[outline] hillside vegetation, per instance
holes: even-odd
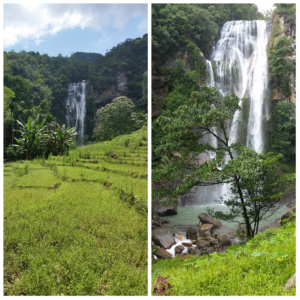
[[[288,290],[283,288],[288,279],[296,272],[296,238],[295,221],[276,229],[272,228],[262,233],[258,234],[250,241],[241,247],[236,245],[228,248],[224,254],[215,253],[203,256],[189,256],[189,261],[179,257],[167,260],[159,260],[152,265],[152,286],[157,282],[158,275],[168,278],[167,282],[171,284],[172,288],[168,290],[167,294],[171,295],[224,296],[233,295],[237,296],[248,295],[254,296],[296,295],[296,290],[293,288]]]
[[[41,158],[30,161],[21,161],[4,164],[4,295],[147,295],[147,289],[147,131],[145,127],[131,135],[121,136],[109,142],[99,143],[79,148],[70,152],[68,156],[51,156],[47,159]]]

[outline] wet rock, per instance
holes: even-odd
[[[192,247],[188,247],[187,250],[188,253],[191,253],[193,249],[196,249]]]
[[[218,237],[219,245],[220,248],[228,246],[231,246],[232,243],[230,238],[224,233],[222,234]]]
[[[159,248],[156,253],[156,256],[159,258],[172,258],[172,255],[167,251],[163,248]]]
[[[173,215],[177,215],[178,214],[177,210],[177,206],[175,205],[171,205],[167,206],[159,206],[161,207],[157,209],[157,212],[159,216]]]
[[[197,238],[197,231],[198,233],[197,229],[191,226],[187,229],[186,236],[187,239],[196,240]]]
[[[184,248],[184,247],[185,246],[179,245],[175,247],[175,254],[179,254],[183,252]]]
[[[192,243],[190,242],[183,242],[182,245],[186,247],[191,247],[192,245]]]
[[[206,236],[210,236],[212,232],[212,229],[214,225],[212,224],[203,224],[199,229],[199,234],[200,238],[201,236],[205,237]]]
[[[289,218],[289,220],[290,222],[296,219],[296,216],[294,216],[290,217],[291,214],[296,212],[296,207],[294,207],[289,209],[288,209],[285,214],[281,217],[281,225],[283,225],[283,222],[282,221],[287,218]]]
[[[185,238],[183,235],[179,234],[175,234],[175,237],[181,241],[183,241]]]
[[[191,240],[192,244],[196,244],[196,240],[198,239],[193,239],[195,240]]]
[[[213,229],[215,229],[219,228],[224,225],[218,220],[213,218],[206,213],[200,213],[198,216],[199,219],[202,224],[213,224]]]
[[[210,246],[213,247],[217,245],[218,244],[218,240],[214,238],[212,238],[208,241],[210,242]]]
[[[196,244],[196,248],[200,249],[200,250],[210,247],[210,241],[208,241],[198,238]]]
[[[155,245],[168,249],[172,247],[172,246],[176,244],[175,239],[170,232],[164,229],[160,228],[159,228],[152,233],[152,239]]]
[[[161,226],[163,224],[165,224],[171,222],[167,219],[161,218],[160,221]]]

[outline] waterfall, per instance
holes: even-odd
[[[246,98],[246,109],[249,109],[249,116],[247,121],[247,132],[244,140],[240,138],[242,137],[240,125],[237,121],[242,119],[242,111],[236,111],[229,134],[229,143],[243,142],[250,148],[260,153],[264,150],[264,142],[263,138],[264,134],[263,121],[269,119],[269,107],[268,100],[269,96],[268,83],[267,45],[271,27],[271,22],[256,20],[254,21],[230,21],[225,23],[221,31],[220,38],[217,43],[212,49],[209,58],[206,62],[206,85],[211,86],[215,86],[223,96],[231,94],[233,92],[240,98]],[[229,184],[224,184],[211,187],[209,189],[211,201],[215,200],[214,196],[218,195],[217,199],[229,192]],[[196,194],[201,203],[209,201],[208,191],[208,187],[198,187]],[[213,146],[214,142],[213,138],[209,137],[208,143]],[[210,158],[213,158],[211,151],[207,151]]]
[[[87,81],[83,80],[82,82],[78,83],[70,83],[68,89],[68,96],[65,102],[67,114],[66,117],[67,128],[75,127],[75,131],[79,133],[76,140],[78,146],[82,146],[83,144],[84,129],[84,125],[86,110],[86,91]]]
[[[270,29],[269,22],[257,20],[258,21],[231,21],[224,24],[219,41],[210,54],[210,60],[214,63],[216,76],[215,81],[215,86],[223,96],[228,95],[233,92],[240,98],[246,98],[249,102],[249,115],[246,140],[246,145],[260,154],[263,149],[263,118],[268,119],[268,104],[266,100],[268,96],[268,76],[267,53],[267,46]],[[230,142],[233,143],[239,141],[239,125],[235,122],[241,118],[241,111],[237,111],[234,116],[233,125],[230,134]]]

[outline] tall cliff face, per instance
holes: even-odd
[[[205,69],[206,60],[201,50],[197,46],[189,47],[188,45],[182,47],[171,57],[167,57],[162,65],[157,62],[152,61],[152,118],[156,118],[161,115],[164,100],[167,96],[167,94],[172,88],[173,82],[172,71],[176,66],[178,60],[181,60],[183,68],[191,70],[195,69],[193,65],[193,59],[197,59],[201,66],[201,70],[198,70],[203,77]]]
[[[292,19],[291,16],[284,13],[278,13],[273,16],[272,22],[273,20],[273,27],[271,35],[273,35],[275,30],[279,29],[280,35],[285,37],[291,41],[291,46],[288,47],[292,50],[292,55],[286,58],[290,61],[296,66],[296,15]],[[293,73],[290,78],[291,78],[291,93],[289,96],[285,96],[281,88],[274,83],[273,88],[274,93],[273,96],[273,100],[291,102],[296,104],[296,86],[295,77]],[[274,46],[274,39],[270,39],[268,47],[271,50]]]

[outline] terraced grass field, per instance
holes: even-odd
[[[21,161],[4,164],[4,295],[147,295],[147,130],[144,128],[131,135],[118,137],[114,141],[89,145],[71,151],[68,156],[43,158],[32,161]]]

